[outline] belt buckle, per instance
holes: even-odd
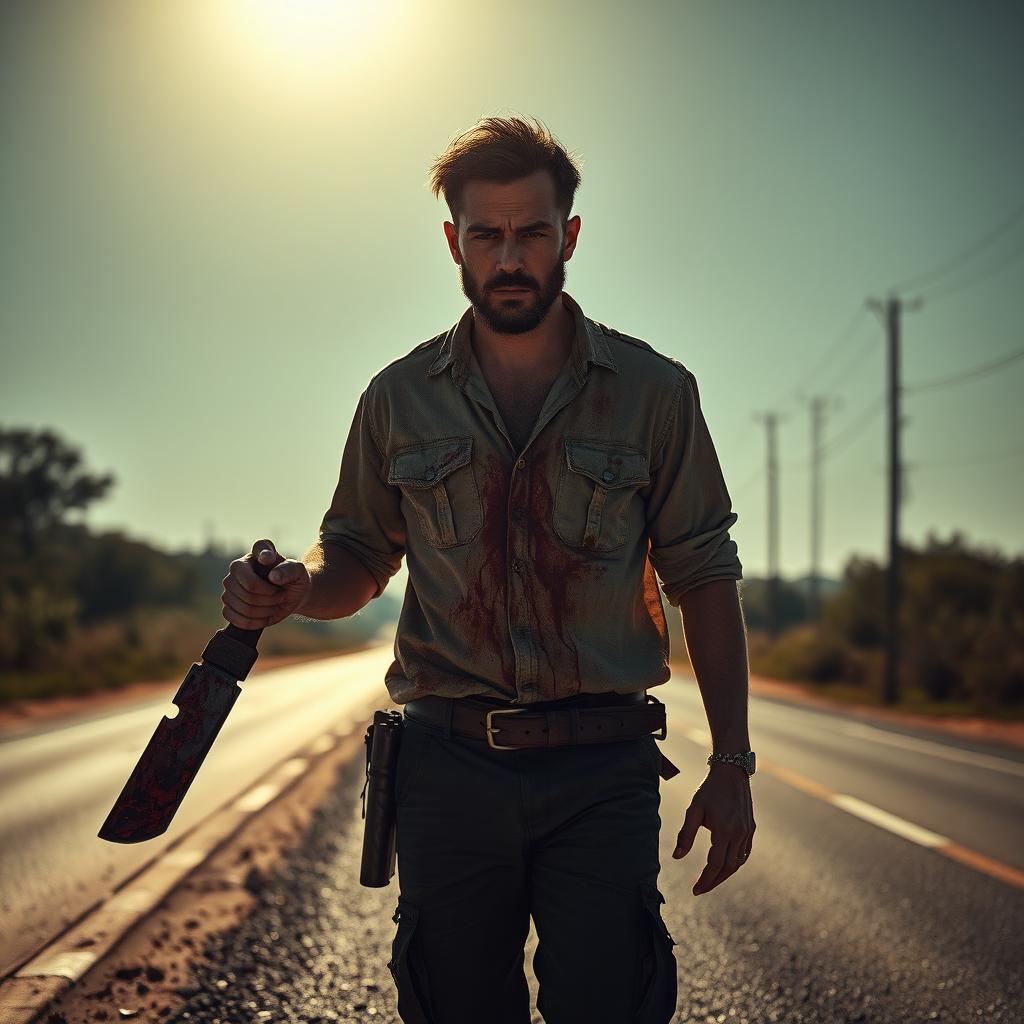
[[[492,749],[501,750],[506,750],[521,749],[520,747],[514,746],[500,745],[493,742],[493,734],[501,730],[499,727],[495,727],[492,722],[492,717],[496,714],[513,714],[525,712],[530,709],[524,708],[511,708],[507,709],[498,708],[490,710],[486,714],[486,725],[485,729],[487,742]]]

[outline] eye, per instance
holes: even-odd
[[[543,237],[543,231],[532,230],[524,233],[527,236],[539,237]]]

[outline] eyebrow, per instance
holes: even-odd
[[[553,229],[554,225],[544,220],[538,220],[522,227],[517,230],[524,231],[535,230],[541,228]],[[473,223],[466,228],[467,232],[497,231],[500,229],[493,226],[480,223]]]

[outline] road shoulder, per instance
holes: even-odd
[[[194,967],[208,938],[237,926],[250,912],[274,865],[290,850],[301,843],[315,811],[342,774],[362,771],[365,727],[373,710],[366,709],[365,720],[340,732],[328,732],[310,743],[305,753],[287,760],[267,775],[306,760],[306,770],[291,773],[291,779],[256,808],[250,796],[268,789],[267,781],[255,783],[252,789],[203,821],[177,844],[132,879],[0,987],[0,1021],[22,1024],[45,1019],[50,1024],[73,1024],[120,1019],[161,1020],[186,1003],[195,990]],[[143,895],[147,872],[180,860],[193,846],[210,851],[190,862],[186,873],[149,907],[125,897]],[[69,941],[83,959],[83,965],[65,966]],[[115,927],[109,927],[109,906],[124,904]],[[33,970],[33,963],[45,961],[44,968]]]
[[[942,718],[893,709],[843,702],[811,692],[801,684],[751,674],[750,691],[755,695],[800,705],[817,707],[853,717],[878,723],[901,726],[1002,745],[1017,749],[1024,749],[1024,722],[1009,722],[979,717],[963,718]]]

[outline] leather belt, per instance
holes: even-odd
[[[654,735],[657,740],[667,738],[666,706],[643,690],[628,694],[588,694],[562,700],[525,705],[515,705],[495,699],[469,697],[451,698],[430,695],[407,702],[403,710],[410,719],[444,729],[450,725],[451,734],[487,742],[492,749],[505,750],[607,742]],[[680,772],[662,753],[659,774],[667,780]]]

